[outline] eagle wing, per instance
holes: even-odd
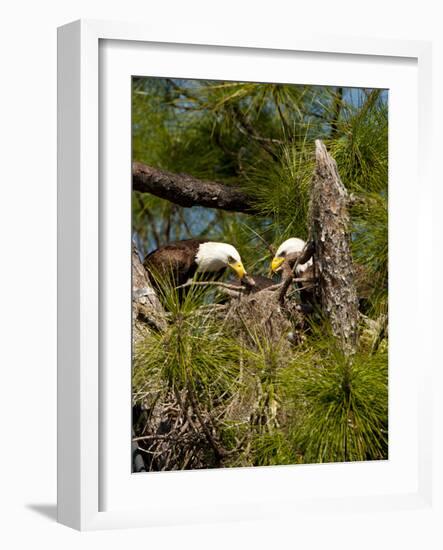
[[[145,257],[144,266],[147,270],[154,278],[159,277],[163,278],[171,277],[175,287],[184,284],[194,276],[197,266],[195,259],[199,246],[205,240],[194,239],[186,240],[169,243],[152,252]]]

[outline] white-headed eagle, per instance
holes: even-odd
[[[271,263],[271,272],[281,272],[283,280],[292,275],[292,273],[295,263],[305,248],[306,242],[299,238],[294,237],[286,240],[279,246]],[[295,285],[300,288],[300,299],[302,304],[312,304],[314,300],[314,285],[312,281],[314,277],[314,269],[312,257],[302,264],[297,265],[295,276],[304,280],[302,282]]]
[[[287,261],[288,266],[292,269],[298,257],[305,247],[306,243],[304,240],[294,237],[286,240],[279,246],[271,263],[271,268],[272,272],[282,271],[284,262]],[[299,276],[304,274],[312,265],[312,258],[305,263],[297,266],[296,273]]]
[[[232,269],[239,279],[243,279],[246,274],[240,255],[234,246],[228,243],[214,242],[203,239],[189,239],[169,243],[160,247],[147,255],[144,260],[144,265],[148,272],[157,277],[172,277],[173,286],[183,285],[193,278],[196,273],[204,274],[203,278],[219,278],[227,268]]]

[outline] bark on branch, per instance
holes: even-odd
[[[165,312],[147,276],[147,274],[140,259],[135,245],[133,243],[132,248],[132,307],[134,327],[133,336],[134,342],[136,342],[144,337],[149,330],[163,331],[166,326],[166,319]]]
[[[242,191],[235,188],[218,182],[201,180],[185,174],[177,174],[151,167],[135,161],[132,166],[133,190],[152,194],[183,207],[200,206],[238,212],[255,213],[251,198]]]
[[[358,301],[354,277],[354,271],[350,249],[349,215],[348,210],[348,194],[340,179],[335,161],[328,153],[325,146],[321,140],[316,140],[316,167],[311,187],[310,206],[311,238],[315,242],[314,263],[318,281],[317,290],[319,303],[330,322],[334,334],[340,338],[345,353],[352,353],[356,346],[359,314],[358,309]]]

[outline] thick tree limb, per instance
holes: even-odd
[[[349,216],[348,209],[348,193],[340,179],[335,161],[328,153],[322,141],[316,139],[316,167],[311,186],[310,207],[311,238],[314,242],[314,264],[318,281],[316,288],[320,305],[331,324],[332,330],[341,341],[343,350],[350,355],[354,350],[357,342],[357,336],[359,313],[354,271],[350,248]]]
[[[185,174],[177,174],[157,169],[135,161],[132,168],[133,176],[133,190],[152,194],[183,207],[200,206],[238,212],[255,213],[251,198],[241,190],[218,182],[201,180]]]

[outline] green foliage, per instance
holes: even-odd
[[[158,293],[169,313],[168,329],[164,332],[151,334],[135,349],[133,365],[133,388],[142,388],[147,380],[158,388],[162,386],[179,390],[190,387],[210,392],[213,396],[228,391],[238,375],[238,344],[232,339],[227,338],[220,329],[220,325],[212,316],[213,307],[207,307],[204,287],[190,286],[184,296],[163,278]],[[143,392],[141,389],[137,399],[142,398]]]
[[[275,341],[264,333],[248,333],[250,338],[238,338],[238,332],[233,332],[228,323],[220,323],[202,302],[202,296],[192,296],[173,312],[167,330],[161,334],[152,333],[135,348],[133,367],[133,393],[135,402],[141,402],[154,395],[159,399],[169,390],[180,391],[191,388],[197,398],[201,409],[207,412],[221,406],[217,424],[218,437],[226,449],[234,449],[239,439],[245,442],[240,453],[234,454],[224,466],[254,465],[259,466],[268,465],[386,459],[388,455],[388,384],[387,353],[386,349],[373,353],[362,347],[351,358],[344,356],[329,333],[314,332],[303,344],[289,349],[285,338]]]
[[[277,431],[271,434],[266,433],[256,436],[253,442],[252,449],[252,453],[254,457],[254,465],[258,466],[279,465],[288,465],[302,463],[301,456],[294,453],[293,449],[285,433]]]
[[[386,458],[388,445],[387,434],[388,422],[387,397],[388,385],[387,356],[385,352],[371,354],[361,350],[349,359],[334,344],[334,340],[329,337],[316,337],[310,338],[309,344],[294,356],[294,360],[282,375],[281,381],[288,404],[288,408],[293,410],[290,434],[293,445],[301,453],[304,462],[360,461]]]

